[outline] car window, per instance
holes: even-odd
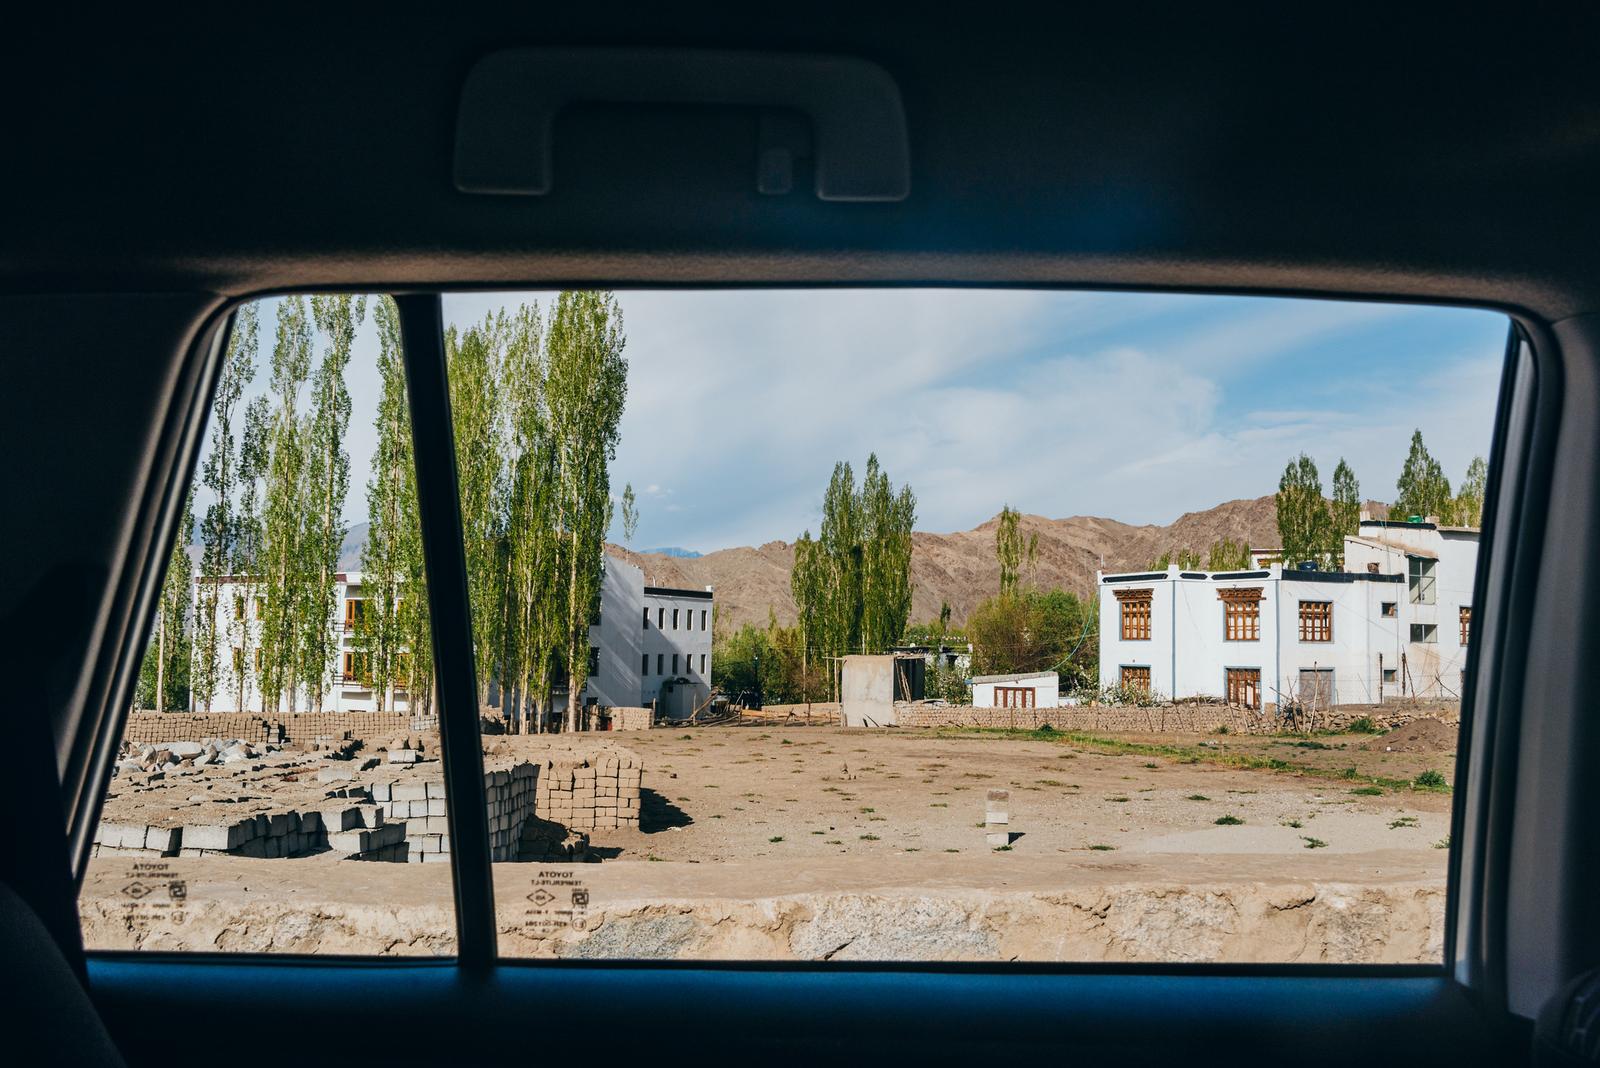
[[[395,305],[387,296],[298,295],[247,303],[236,314],[202,446],[104,803],[78,908],[88,948],[359,954],[451,954],[456,932],[425,576],[422,569],[409,411]]]
[[[1471,309],[1224,296],[957,289],[449,293],[442,332],[471,632],[436,637],[471,656],[488,840],[452,843],[447,829],[432,643],[399,322],[389,297],[273,297],[240,311],[79,904],[89,947],[391,954],[455,951],[450,859],[476,851],[491,861],[499,953],[545,959],[1419,964],[1443,961],[1454,783],[1490,439],[1508,321]]]
[[[528,957],[810,960],[1436,963],[1442,960],[1452,795],[1486,466],[1508,321],[1481,311],[1221,296],[914,290],[460,294],[445,298],[448,354],[486,764],[520,802],[492,800],[500,952]]]

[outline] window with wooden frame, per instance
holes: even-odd
[[[1459,607],[1459,643],[1463,648],[1469,644],[1471,617],[1471,607],[1464,605]]]
[[[1122,640],[1149,640],[1151,636],[1151,612],[1153,593],[1152,588],[1117,590],[1113,592],[1120,605],[1120,631]]]
[[[1030,708],[1035,707],[1035,691],[1028,687],[1014,687],[996,686],[994,690],[995,700],[995,707],[1006,708]]]
[[[1249,709],[1260,709],[1260,670],[1256,668],[1226,668],[1225,673],[1226,699],[1228,704]]]
[[[344,628],[348,631],[356,630],[364,618],[364,599],[356,598],[350,598],[345,600],[345,609]]]
[[[1332,601],[1307,601],[1301,600],[1299,604],[1299,640],[1303,642],[1317,642],[1324,643],[1333,641],[1332,624]]]
[[[1257,641],[1260,635],[1260,604],[1263,592],[1262,587],[1221,589],[1217,592],[1224,609],[1224,639],[1228,641]]]
[[[1120,667],[1119,684],[1122,689],[1147,693],[1151,690],[1151,668],[1147,666],[1131,666],[1125,665]]]

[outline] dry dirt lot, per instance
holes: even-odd
[[[1454,776],[1451,734],[1424,726],[1406,733],[1299,738],[1119,734],[1102,738],[808,728],[721,727],[641,732],[621,737],[646,763],[641,829],[592,832],[598,863],[569,865],[502,863],[495,869],[502,951],[518,955],[589,957],[1056,960],[1425,961],[1440,957],[1451,795],[1408,785],[1426,770]],[[90,945],[340,952],[450,953],[453,943],[448,867],[348,862],[322,856],[278,861],[220,857],[161,861],[164,875],[187,880],[184,921],[151,925],[118,895],[134,870],[128,858],[97,858],[81,906]],[[985,795],[990,788],[1010,790],[1011,846],[997,852],[984,843]],[[536,752],[540,739],[496,740]]]

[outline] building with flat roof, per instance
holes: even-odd
[[[1097,573],[1100,625],[1100,685],[1145,690],[1164,699],[1213,697],[1267,712],[1287,703],[1311,707],[1379,702],[1401,696],[1454,700],[1462,693],[1479,531],[1421,523],[1361,520],[1357,534],[1344,537],[1344,571],[1330,572],[1285,568],[1279,563],[1228,572],[1188,571],[1173,567],[1157,572]]]

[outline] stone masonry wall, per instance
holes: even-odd
[[[236,738],[258,743],[272,742],[309,743],[317,739],[350,737],[371,740],[412,732],[438,730],[438,716],[414,716],[403,713],[304,713],[271,718],[248,713],[159,713],[135,712],[129,716],[123,738],[136,746],[179,740],[197,740],[201,738]]]
[[[1232,733],[1274,733],[1286,729],[1286,725],[1271,714],[1218,703],[1186,703],[1145,707],[1127,706],[1066,706],[1054,708],[978,708],[967,706],[896,705],[896,717],[901,727],[935,727],[952,726],[1028,730],[1048,726],[1059,731],[1130,731],[1211,733],[1225,726]],[[1348,706],[1319,712],[1315,725],[1321,729],[1340,730],[1359,718],[1370,717],[1381,730],[1418,716],[1419,711],[1410,707]]]

